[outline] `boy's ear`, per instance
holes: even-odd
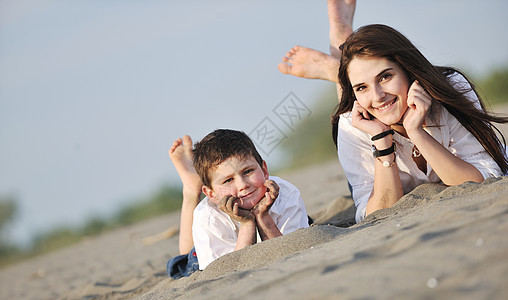
[[[202,191],[208,198],[208,199],[212,201],[213,203],[218,204],[216,200],[216,193],[210,188],[204,185],[202,187]]]
[[[262,170],[266,181],[267,180],[269,179],[269,174],[266,162],[263,159]]]

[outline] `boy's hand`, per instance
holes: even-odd
[[[266,214],[269,210],[275,201],[279,194],[279,186],[272,180],[267,180],[264,185],[267,187],[267,191],[264,196],[252,210],[253,214],[256,216],[260,216]]]
[[[275,181],[271,180],[267,180],[264,185],[267,187],[267,191],[273,200],[274,200],[278,197],[280,188],[279,187]]]
[[[255,215],[257,228],[261,238],[263,241],[269,239],[277,237],[282,235],[276,224],[270,215],[268,214],[269,210],[275,201],[279,194],[279,186],[272,180],[267,180],[265,184],[267,191],[264,196],[252,210],[254,217]]]
[[[238,203],[241,199],[236,196],[226,195],[221,200],[219,204],[219,208],[227,214],[233,219],[243,224],[255,220],[255,218],[251,211],[240,208]]]

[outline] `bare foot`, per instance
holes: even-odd
[[[193,165],[193,156],[192,151],[193,147],[192,140],[187,134],[183,138],[179,138],[175,140],[173,144],[169,150],[169,155],[179,175],[182,182],[183,186],[184,193],[189,192],[200,194],[202,186],[202,182]]]
[[[337,73],[340,61],[336,58],[320,51],[305,47],[299,46],[294,46],[282,59],[283,62],[279,63],[278,67],[279,71],[285,74],[290,74],[299,77],[311,79],[322,79],[338,83]]]
[[[340,53],[339,46],[345,42],[345,41],[353,32],[352,26],[356,3],[356,0],[327,0],[327,6],[329,19],[330,29],[330,51],[332,56],[340,58]]]

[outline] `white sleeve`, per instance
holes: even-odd
[[[374,185],[374,159],[372,155],[372,147],[370,143],[370,137],[365,133],[352,126],[349,114],[341,115],[339,120],[338,137],[337,139],[339,160],[342,166],[348,181],[352,189],[352,194],[356,207],[356,221],[359,222],[365,217],[366,211],[366,207]]]
[[[237,236],[235,230],[230,226],[232,226],[231,222],[225,222],[219,212],[215,212],[209,207],[202,205],[198,205],[194,211],[192,231],[194,244],[199,264],[199,269],[202,270],[208,266],[212,262],[216,259],[226,254],[233,252],[235,248],[237,240]],[[206,197],[205,199],[201,201],[207,201]]]
[[[467,91],[465,95],[474,105],[478,110],[482,110],[480,102],[477,95],[465,77],[459,73],[456,72],[448,76],[448,80],[455,90],[460,91]]]
[[[280,178],[271,176],[270,179],[274,180],[279,186],[279,196],[270,209],[269,213],[272,217],[277,227],[283,235],[296,231],[297,229],[309,227],[307,213],[300,192],[296,186]]]
[[[473,135],[452,115],[444,108],[442,110],[442,120],[446,120],[449,130],[449,142],[448,148],[450,152],[478,169],[485,179],[489,177],[497,177],[502,176],[501,171],[498,165]]]
[[[474,136],[452,115],[444,108],[442,110],[441,120],[445,120],[450,129],[449,135],[449,143],[448,147],[451,152],[463,160],[476,167],[482,174],[485,179],[489,177],[497,177],[502,176],[500,168],[497,164]],[[448,79],[454,88],[460,91],[468,91],[465,95],[475,106],[478,110],[482,110],[478,97],[465,77],[458,73],[454,73],[448,77]]]

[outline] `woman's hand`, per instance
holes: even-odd
[[[383,123],[377,119],[373,117],[371,117],[366,109],[362,107],[358,101],[354,101],[352,112],[352,125],[356,128],[364,132],[373,136],[390,129],[390,126]]]
[[[413,134],[420,132],[423,128],[424,122],[432,103],[432,99],[422,86],[417,82],[419,81],[414,81],[410,87],[408,92],[407,101],[408,108],[405,113],[403,117],[403,125],[409,137]]]

